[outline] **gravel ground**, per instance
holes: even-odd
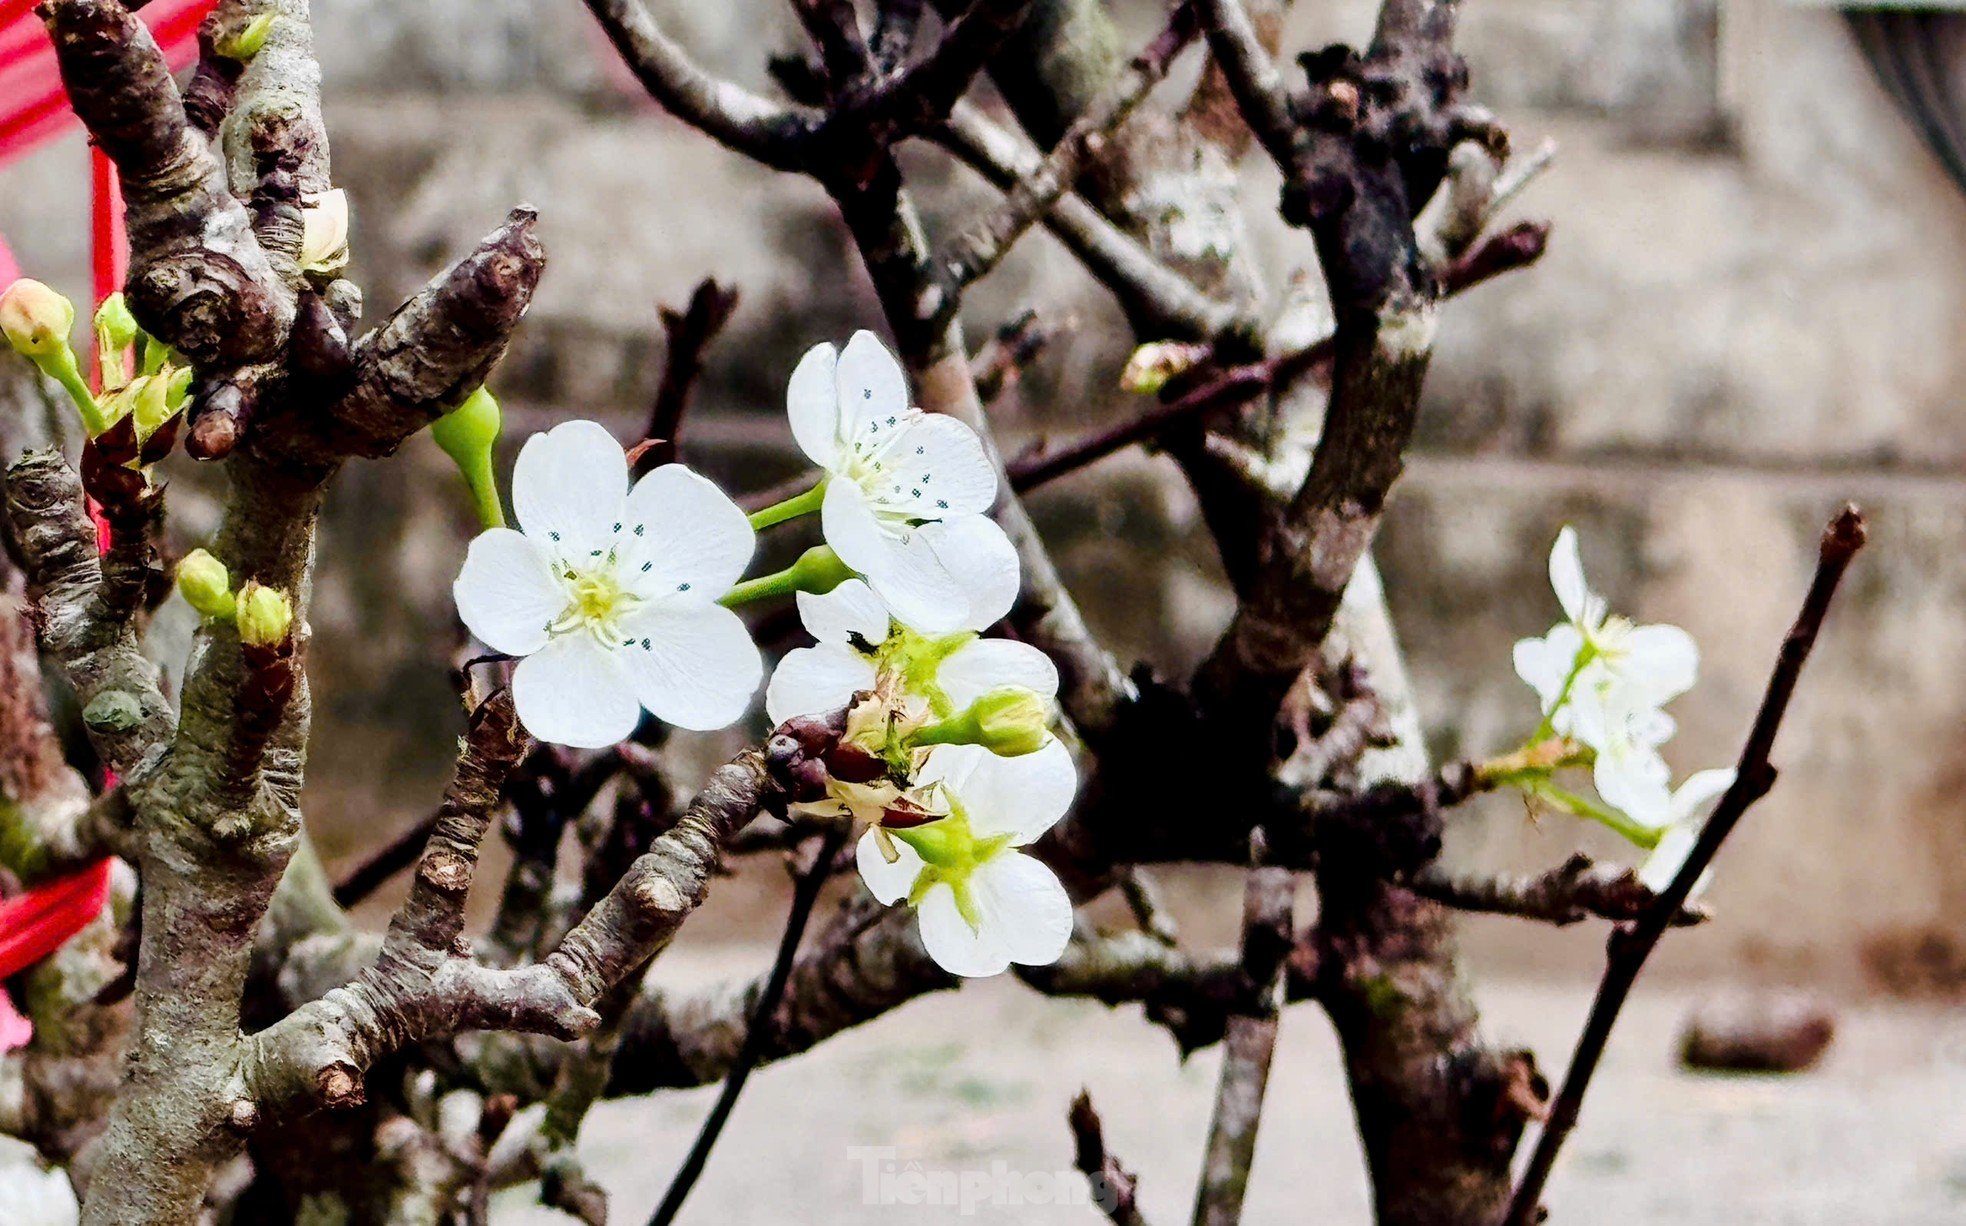
[[[1143,1209],[1153,1223],[1186,1221],[1220,1058],[1212,1051],[1181,1065],[1168,1038],[1129,1010],[1045,1000],[1009,981],[991,981],[922,1001],[753,1078],[680,1223],[883,1223],[961,1221],[1042,1226],[1104,1222],[1072,1167],[1065,1107],[1082,1084],[1093,1093],[1114,1151],[1140,1175]],[[1789,1077],[1702,1076],[1678,1070],[1673,1059],[1679,1025],[1701,988],[1648,984],[1626,1013],[1550,1189],[1553,1223],[1669,1223],[1722,1226],[1938,1226],[1966,1221],[1966,1010],[1873,1001],[1841,1005],[1837,1041],[1816,1071]],[[1250,1225],[1368,1223],[1368,1195],[1333,1038],[1315,1008],[1297,1008],[1285,1022],[1245,1217]],[[582,1139],[589,1170],[614,1192],[614,1221],[643,1222],[715,1093],[705,1089],[604,1105]],[[1560,1065],[1588,1004],[1585,987],[1503,981],[1480,991],[1490,1034],[1534,1047],[1548,1065]],[[692,953],[660,968],[665,980],[726,973],[750,955]],[[569,1220],[508,1193],[493,1214],[500,1226],[544,1226]]]

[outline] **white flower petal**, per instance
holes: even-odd
[[[986,977],[1001,973],[1010,963],[1009,954],[988,928],[972,929],[957,908],[953,889],[944,882],[931,886],[917,910],[918,927],[924,947],[934,961],[949,973],[967,977]]]
[[[1718,768],[1700,771],[1690,776],[1673,792],[1671,800],[1671,819],[1676,825],[1693,821],[1696,814],[1709,802],[1717,799],[1731,787],[1736,777],[1735,768]]]
[[[824,595],[802,592],[796,593],[796,601],[805,629],[819,642],[848,646],[856,636],[871,646],[879,646],[889,636],[890,618],[886,607],[862,579],[848,579]]]
[[[935,755],[950,749],[974,750],[980,756],[960,783],[951,782],[950,789],[964,805],[973,832],[980,838],[1009,834],[1013,845],[1025,845],[1037,839],[1069,811],[1079,783],[1070,752],[1055,736],[1036,752],[1014,757],[1000,757],[978,746],[937,747]]]
[[[873,832],[865,832],[856,845],[856,863],[860,874],[870,893],[883,905],[892,905],[905,899],[913,888],[924,866],[919,853],[898,838],[890,841],[899,858],[892,864],[887,861]]]
[[[712,601],[722,596],[741,578],[755,548],[755,534],[744,512],[714,483],[679,463],[653,469],[637,483],[629,494],[621,531],[615,536],[620,546],[620,576],[625,589],[643,597],[655,597],[673,592],[695,592]]]
[[[1549,572],[1552,586],[1567,617],[1571,622],[1581,624],[1584,620],[1589,602],[1589,591],[1582,567],[1577,534],[1571,526],[1565,525],[1559,532],[1549,559]]]
[[[593,421],[573,420],[531,437],[521,449],[512,478],[512,499],[516,517],[525,534],[560,558],[577,560],[601,556],[612,543],[612,526],[622,520],[624,500],[628,489],[628,470],[624,450],[608,431]]]
[[[871,659],[837,643],[822,643],[817,646],[790,650],[773,671],[766,693],[766,713],[774,727],[797,716],[827,714],[845,706],[856,692],[874,687],[877,672]]]
[[[883,523],[861,490],[849,481],[835,481],[828,484],[821,507],[822,530],[829,545],[847,566],[860,574],[897,620],[926,633],[945,633],[959,629],[969,611],[969,598],[939,560],[929,539],[915,528]]]
[[[920,789],[938,783],[959,797],[964,794],[977,767],[986,760],[996,756],[980,745],[939,745],[931,748],[914,774],[914,782]]]
[[[998,477],[976,432],[961,420],[942,414],[929,413],[915,417],[885,453],[878,497],[884,509],[916,519],[932,520],[982,514],[994,504]]]
[[[568,595],[553,573],[550,562],[528,538],[515,530],[499,528],[485,531],[470,543],[465,561],[452,588],[460,618],[478,639],[495,651],[522,657],[538,650],[547,643],[547,626],[566,608]]]
[[[981,923],[1012,962],[1027,965],[1046,965],[1058,960],[1069,942],[1073,928],[1073,907],[1067,891],[1051,869],[1031,856],[1008,850],[977,866],[968,883]]]
[[[864,441],[879,444],[905,425],[910,403],[904,372],[896,359],[872,332],[862,330],[855,332],[838,358],[835,375],[841,437],[850,443]]]
[[[762,678],[762,659],[744,624],[734,612],[710,602],[673,598],[653,602],[622,619],[623,637],[634,642],[617,653],[642,705],[663,721],[677,727],[699,731],[725,728],[743,715]]]
[[[1057,667],[1044,652],[1027,643],[1004,639],[976,639],[955,650],[939,665],[936,680],[957,711],[965,709],[979,697],[994,689],[1011,686],[1029,689],[1048,699],[1055,699],[1059,683]]]
[[[958,629],[983,631],[1007,615],[1017,599],[1022,581],[1019,556],[1002,528],[993,519],[983,515],[966,515],[956,519],[923,525],[920,530],[940,563],[967,598],[967,611]]]
[[[1686,631],[1673,625],[1646,625],[1632,630],[1625,641],[1621,670],[1628,675],[1644,701],[1653,705],[1661,704],[1690,690],[1697,679],[1699,656],[1697,645]]]
[[[1608,804],[1622,811],[1636,822],[1649,828],[1658,828],[1668,824],[1670,817],[1669,769],[1656,752],[1647,747],[1626,744],[1599,751],[1593,769],[1593,781],[1602,799]]]
[[[1516,642],[1513,654],[1514,667],[1519,677],[1537,693],[1542,711],[1548,713],[1561,694],[1583,644],[1583,636],[1574,626],[1565,623],[1555,626],[1544,638],[1528,638]]]
[[[587,634],[574,634],[555,639],[519,663],[512,680],[513,701],[521,723],[537,740],[579,748],[601,748],[621,742],[635,731],[643,708],[620,661]]]
[[[787,410],[793,436],[801,449],[811,460],[830,471],[842,455],[840,402],[836,386],[837,349],[829,343],[822,343],[808,350],[795,368],[787,387]]]
[[[1666,832],[1637,871],[1638,880],[1655,894],[1662,894],[1676,878],[1696,845],[1704,826],[1702,822],[1674,826]],[[1705,893],[1713,877],[1713,870],[1710,866],[1695,883],[1688,896],[1689,902]]]

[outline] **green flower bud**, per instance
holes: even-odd
[[[272,647],[284,642],[291,632],[293,623],[293,606],[284,593],[249,580],[238,592],[235,620],[241,642],[249,646]]]
[[[1210,353],[1209,346],[1178,342],[1151,342],[1137,347],[1130,356],[1120,377],[1120,385],[1123,390],[1140,394],[1152,395],[1160,392],[1170,379],[1191,369]]]
[[[189,604],[205,618],[216,619],[235,616],[235,602],[230,587],[229,573],[224,564],[206,550],[199,548],[186,555],[179,564],[176,577],[178,589]]]
[[[242,63],[251,60],[263,47],[276,19],[276,14],[266,13],[254,19],[236,34],[219,38],[214,45],[214,51],[218,56]]]
[[[106,390],[113,390],[123,385],[128,378],[125,360],[127,351],[141,333],[121,291],[110,295],[99,305],[94,316],[93,327],[96,343],[101,387]]]
[[[19,278],[0,297],[0,329],[14,349],[31,359],[48,357],[69,346],[69,336],[75,317],[75,309],[71,301],[42,282],[28,278]]]
[[[916,745],[955,744],[978,744],[1001,756],[1012,757],[1035,752],[1044,745],[1049,734],[1050,710],[1044,699],[1028,688],[1008,686],[991,690],[973,702],[967,710],[922,730],[913,739]]]
[[[440,448],[453,460],[471,493],[482,525],[487,529],[505,526],[505,519],[493,471],[493,453],[501,432],[502,414],[498,401],[488,389],[480,387],[466,401],[433,424],[432,437]]]

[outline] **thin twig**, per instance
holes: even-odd
[[[831,862],[844,841],[845,831],[837,827],[828,830],[821,838],[811,862],[801,871],[773,966],[756,1001],[739,1055],[726,1077],[721,1092],[663,1198],[649,1220],[649,1226],[666,1226],[673,1221],[701,1172],[753,1068],[760,1062],[810,914],[828,877]]]
[[[653,404],[644,438],[653,442],[636,460],[634,473],[638,476],[677,459],[682,424],[695,383],[701,372],[703,350],[729,320],[740,298],[737,289],[719,284],[714,278],[705,278],[694,289],[683,311],[664,306],[659,312],[667,343],[664,372]]]
[[[1263,842],[1260,829],[1252,835],[1253,866],[1246,883],[1242,963],[1248,996],[1227,1020],[1225,1051],[1192,1219],[1196,1226],[1235,1226],[1240,1221],[1257,1138],[1283,1003],[1286,960],[1295,942],[1293,930],[1295,879],[1290,870],[1261,864]]]
[[[1777,774],[1769,755],[1802,669],[1811,652],[1841,578],[1867,537],[1864,517],[1854,506],[1846,506],[1827,528],[1822,539],[1815,576],[1797,619],[1785,638],[1763,700],[1740,757],[1734,783],[1722,797],[1684,864],[1654,905],[1630,925],[1615,931],[1609,944],[1606,970],[1562,1085],[1504,1219],[1505,1226],[1531,1226],[1538,1219],[1540,1199],[1561,1146],[1575,1126],[1583,1098],[1622,1007],[1653,949],[1747,809],[1770,790]]]
[[[1414,874],[1404,883],[1415,893],[1457,910],[1508,915],[1564,926],[1595,916],[1618,921],[1635,920],[1652,907],[1657,898],[1629,867],[1600,864],[1578,852],[1556,867],[1530,876],[1452,872],[1436,862]],[[1707,911],[1696,904],[1682,908],[1673,926],[1693,926],[1711,917]]]
[[[1087,161],[1165,76],[1173,60],[1194,38],[1197,28],[1191,5],[1184,0],[1174,10],[1162,32],[1132,60],[1126,71],[1069,127],[1042,161],[1013,183],[998,206],[952,242],[948,262],[952,276],[959,285],[967,285],[990,272],[1032,225],[1039,221],[1078,178]]]
[[[1146,1220],[1137,1207],[1137,1183],[1135,1175],[1125,1168],[1105,1147],[1102,1122],[1087,1093],[1083,1088],[1073,1101],[1068,1116],[1075,1142],[1075,1164],[1090,1182],[1093,1200],[1116,1226],[1146,1226]]]

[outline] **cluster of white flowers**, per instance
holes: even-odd
[[[1047,656],[1024,643],[979,637],[1011,608],[1020,582],[1018,555],[990,516],[998,475],[979,437],[964,423],[911,406],[902,368],[871,333],[858,332],[842,350],[818,345],[800,361],[788,385],[788,415],[797,444],[822,470],[811,491],[749,517],[713,483],[682,465],[664,465],[632,484],[622,446],[595,422],[569,421],[525,443],[511,480],[516,529],[490,525],[472,544],[453,590],[462,620],[488,648],[520,659],[511,682],[518,718],[541,741],[602,748],[632,735],[644,711],[683,729],[720,729],[744,715],[763,675],[760,653],[729,604],[792,593],[816,645],[790,651],[772,676],[765,703],[772,722],[847,712],[833,779],[808,811],[868,825],[857,850],[861,874],[877,899],[916,907],[924,947],[948,971],[973,977],[1058,959],[1072,931],[1072,902],[1054,873],[1021,850],[1066,814],[1076,790],[1076,771],[1067,748],[1048,732],[1059,679]],[[829,561],[742,582],[759,529],[817,509]],[[501,519],[494,495],[484,514]]]
[[[1576,532],[1566,525],[1559,533],[1549,560],[1550,579],[1565,617],[1543,637],[1520,640],[1514,647],[1515,670],[1539,697],[1544,719],[1530,740],[1532,746],[1555,736],[1574,744],[1578,757],[1589,761],[1596,790],[1609,811],[1568,795],[1548,782],[1552,766],[1570,761],[1568,754],[1545,760],[1546,766],[1517,772],[1517,785],[1587,816],[1603,818],[1629,837],[1654,849],[1639,873],[1642,881],[1657,890],[1668,884],[1696,841],[1706,804],[1728,789],[1734,778],[1733,769],[1701,770],[1673,790],[1670,770],[1660,752],[1677,727],[1662,707],[1694,686],[1699,662],[1697,647],[1684,629],[1669,625],[1641,625],[1609,612],[1607,603],[1586,584]]]

